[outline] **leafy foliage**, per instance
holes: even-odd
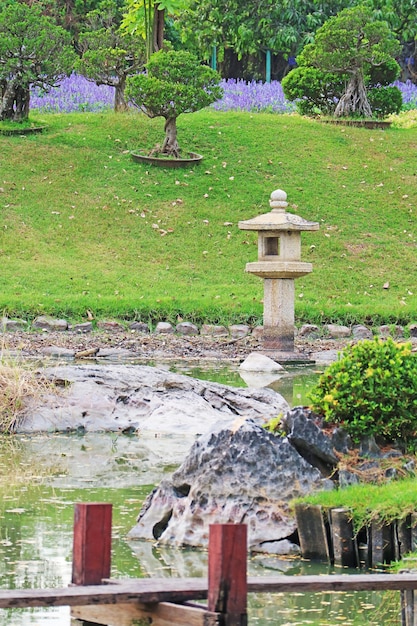
[[[335,107],[334,116],[345,116],[354,115],[364,117],[372,117],[372,110],[367,95],[365,83],[365,75],[370,73],[371,68],[383,66],[392,70],[393,64],[393,57],[400,52],[399,44],[385,22],[372,20],[372,10],[359,6],[351,9],[346,9],[337,16],[330,18],[316,33],[314,43],[307,45],[297,59],[300,67],[307,67],[316,68],[317,73],[312,72],[316,82],[323,84],[324,78],[322,72],[337,74],[342,78],[347,78],[346,86]],[[300,73],[293,81],[301,82]],[[319,93],[319,88],[315,88],[315,94]]]
[[[0,119],[13,119],[17,121],[28,117],[29,111],[29,90],[31,86],[39,87],[46,91],[71,72],[75,58],[75,53],[70,43],[70,35],[41,12],[36,6],[30,7],[14,0],[6,5],[0,5]]]
[[[300,114],[305,115],[324,114],[329,115],[333,114],[337,101],[340,97],[344,87],[344,82],[343,77],[333,73],[323,71],[313,67],[307,66],[303,66],[294,69],[284,77],[281,83],[286,97],[291,101],[295,101],[298,110]]]
[[[383,437],[390,441],[401,440],[407,446],[415,446],[415,439],[417,431],[417,358],[411,351],[411,344],[396,344],[392,339],[376,339],[362,341],[345,349],[338,361],[330,365],[320,377],[317,386],[311,391],[312,409],[325,417],[325,421],[340,424],[357,442],[362,436],[371,435]]]
[[[95,11],[88,14],[88,23],[87,30],[80,35],[79,46],[83,52],[82,57],[75,63],[75,70],[98,85],[107,85],[115,87],[115,95],[114,106],[115,110],[124,110],[128,107],[124,97],[124,92],[127,76],[135,73],[143,68],[145,60],[145,51],[143,42],[140,37],[129,34],[120,30],[120,16],[117,4],[114,0],[104,0]]]
[[[222,96],[222,90],[219,84],[220,78],[217,72],[206,66],[200,65],[196,57],[187,51],[159,51],[153,55],[147,65],[147,74],[137,75],[128,78],[126,91],[128,99],[151,118],[161,116],[166,119],[165,130],[166,134],[165,141],[160,151],[164,154],[179,156],[180,152],[177,137],[176,120],[180,114],[195,112],[207,106]]]
[[[127,0],[126,4],[127,10],[123,17],[122,28],[127,32],[131,34],[138,34],[142,36],[146,43],[146,60],[149,61],[152,54],[160,50],[163,44],[165,23],[165,14],[172,15],[184,10],[188,5],[188,0]]]
[[[368,91],[368,98],[374,115],[379,118],[384,118],[392,114],[397,114],[401,111],[403,102],[401,91],[395,85],[390,87],[375,87],[369,90]]]
[[[180,24],[183,28],[183,36],[188,45],[192,45],[208,58],[213,45],[217,45],[220,59],[226,49],[232,47],[240,59],[244,54],[253,54],[261,50],[269,50],[290,55],[296,54],[304,45],[313,40],[314,32],[327,18],[350,4],[349,0],[342,0],[327,2],[293,0],[291,3],[286,0],[261,0],[249,3],[242,0],[207,0],[203,3],[194,0],[186,14],[181,17]]]

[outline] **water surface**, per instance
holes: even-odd
[[[74,504],[78,502],[112,502],[113,508],[112,577],[118,578],[150,576],[205,576],[207,572],[207,553],[199,550],[158,548],[149,542],[129,542],[125,537],[133,525],[144,498],[163,477],[170,474],[185,456],[194,438],[169,436],[156,438],[144,435],[88,434],[82,435],[48,435],[0,437],[0,588],[63,587],[71,581],[72,533]],[[249,624],[263,626],[271,624],[290,625],[313,624],[319,626],[340,624],[380,626],[400,624],[399,609],[399,593],[366,593],[285,594],[256,594],[250,596]],[[264,555],[249,558],[248,570],[250,575],[329,573],[333,571],[326,565],[310,563],[297,558],[287,559]],[[7,626],[71,626],[69,607],[48,609],[0,610],[0,624]],[[272,384],[274,389],[282,394],[291,405],[305,404],[308,391],[318,377],[314,370],[303,369],[294,376],[284,375]],[[244,386],[237,369],[220,367],[209,372],[182,364],[175,369],[196,377],[213,379],[223,383]]]

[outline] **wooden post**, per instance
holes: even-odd
[[[74,519],[72,583],[76,585],[94,585],[101,584],[103,579],[110,577],[111,561],[111,527],[112,505],[100,503],[75,504]]]
[[[243,524],[215,524],[210,526],[209,533],[208,587],[208,610],[222,614],[222,626],[247,626],[247,526]]]
[[[322,506],[300,503],[295,506],[296,520],[299,536],[302,558],[331,562],[331,557],[326,527],[323,516]]]
[[[357,557],[356,544],[354,538],[354,533],[352,517],[349,510],[342,508],[335,508],[330,511],[331,525],[331,533],[333,545],[334,564],[341,566],[355,567],[359,565]]]

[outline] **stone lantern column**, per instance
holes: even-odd
[[[306,275],[312,271],[312,263],[301,262],[301,232],[319,230],[319,223],[308,221],[296,215],[287,212],[287,194],[280,189],[271,193],[270,202],[271,211],[246,221],[239,222],[239,228],[243,230],[253,230],[258,232],[258,262],[247,263],[246,271],[264,279],[264,317],[263,346],[265,354],[276,360],[301,360],[294,350],[294,330],[295,278]]]

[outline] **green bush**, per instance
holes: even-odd
[[[397,61],[393,58],[387,60],[379,66],[371,66],[366,69],[365,76],[365,82],[368,87],[386,86],[394,82],[399,76],[401,72],[401,69]]]
[[[368,90],[368,99],[372,109],[373,114],[378,118],[384,118],[392,114],[397,114],[401,111],[403,102],[401,91],[396,87],[376,87]]]
[[[303,115],[323,114],[328,115],[333,114],[336,105],[343,91],[344,82],[343,77],[308,66],[303,66],[294,69],[283,78],[281,83],[286,98],[291,101],[296,101],[297,110]]]
[[[339,360],[329,366],[320,377],[318,383],[310,393],[313,411],[324,416],[325,421],[341,425],[357,443],[362,436],[372,435],[382,437],[388,441],[400,441],[409,450],[416,447],[415,439],[417,431],[417,358],[411,351],[411,344],[397,344],[391,339],[384,340],[376,339],[362,341],[344,349]]]

